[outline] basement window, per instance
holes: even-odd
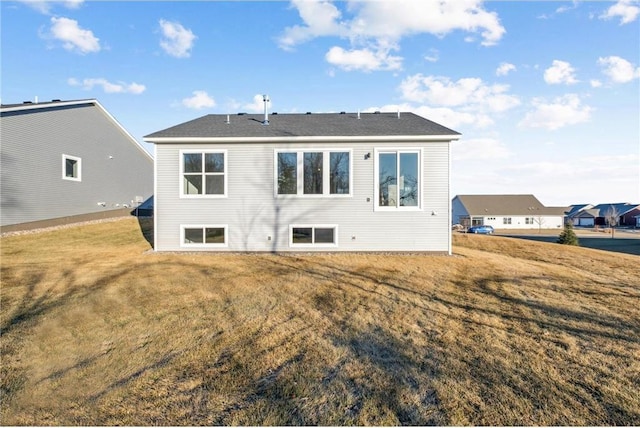
[[[293,247],[323,247],[321,246],[330,247],[337,246],[337,225],[290,225],[290,245]]]
[[[228,229],[226,225],[183,225],[181,228],[181,247],[227,247],[228,238],[227,233]]]
[[[75,181],[81,181],[81,158],[74,156],[63,154],[62,157],[62,179],[66,180]]]

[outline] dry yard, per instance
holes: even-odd
[[[455,234],[454,256],[367,254],[274,255],[152,254],[135,218],[1,238],[1,419],[3,425],[317,425],[640,425],[640,260],[637,256],[509,238]]]

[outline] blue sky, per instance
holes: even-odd
[[[211,113],[262,112],[262,94],[270,94],[272,112],[412,111],[464,134],[452,147],[452,194],[534,193],[546,205],[640,201],[640,2],[635,0],[605,1],[573,1],[385,0],[332,2],[314,0],[258,2],[232,1],[1,1],[1,103],[96,98],[140,143],[144,135]]]

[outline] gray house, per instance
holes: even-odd
[[[564,224],[564,216],[569,207],[546,207],[533,195],[529,194],[517,195],[457,195],[452,202],[452,221],[465,227],[479,225],[490,225],[497,229],[520,229],[561,228]]]
[[[1,199],[0,214],[2,230],[6,231],[93,218],[107,217],[131,209],[151,196],[153,191],[153,158],[95,99],[2,105],[0,111],[1,145],[0,149],[1,171]]]
[[[411,113],[325,114],[273,114],[268,119],[266,115],[209,115],[145,136],[145,140],[155,144],[155,188],[154,195],[155,251],[261,251],[266,252],[305,251],[419,251],[445,253],[451,252],[449,175],[450,171],[450,142],[459,138],[457,132]]]

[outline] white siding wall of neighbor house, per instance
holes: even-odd
[[[546,229],[563,228],[563,216],[488,216],[484,218],[484,224],[493,226],[496,229]]]
[[[200,250],[212,251],[212,248],[186,248],[181,245],[181,228],[185,225],[227,225],[228,244],[214,251],[418,251],[449,252],[451,243],[449,193],[449,142],[365,143],[359,142],[315,143],[255,144],[251,143],[219,144],[164,143],[156,144],[155,167],[156,172],[155,211],[162,214],[155,216],[155,251]],[[351,195],[347,197],[317,197],[275,196],[274,173],[275,150],[341,149],[351,151]],[[421,209],[410,211],[397,210],[387,211],[375,211],[374,169],[376,148],[421,148],[422,192]],[[180,152],[187,150],[226,150],[228,193],[226,198],[181,198]],[[290,242],[290,225],[337,225],[337,247],[291,247]]]
[[[78,105],[59,107],[44,107],[40,110],[24,112],[3,113],[1,121],[2,133],[1,162],[1,218],[3,226],[117,209],[135,202],[136,196],[149,197],[153,190],[153,162],[151,156],[138,146],[115,124],[93,104],[88,102]],[[80,161],[81,175],[78,180],[63,179],[63,155]]]

